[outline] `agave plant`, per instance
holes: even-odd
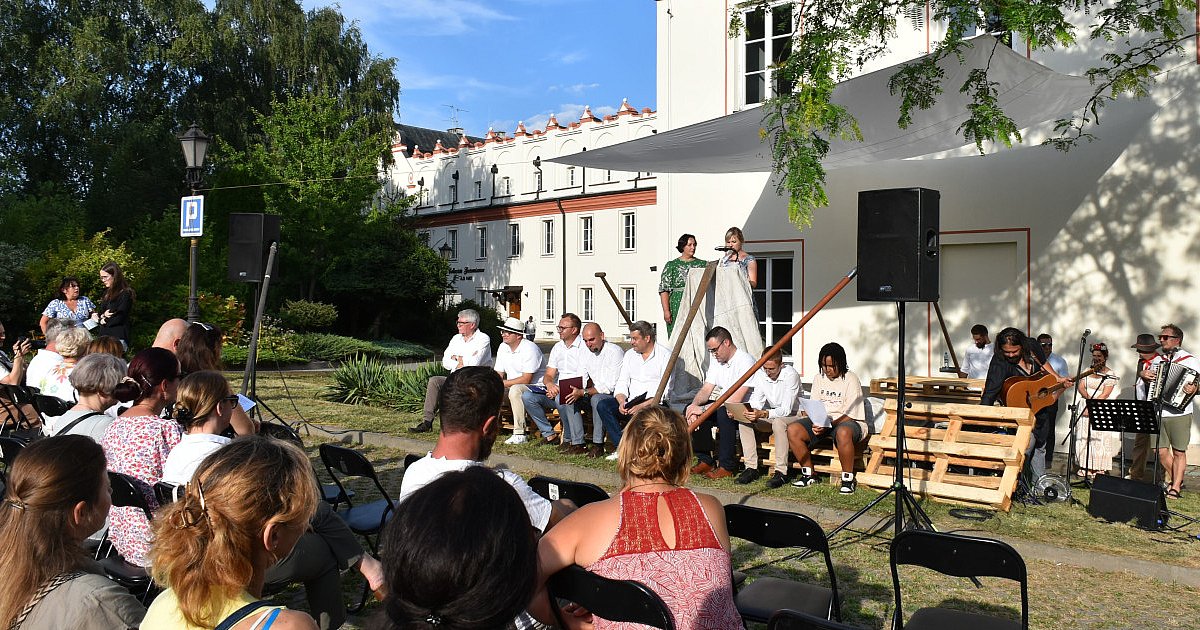
[[[422,364],[410,369],[388,365],[378,359],[360,355],[347,361],[333,373],[334,383],[322,391],[322,397],[327,400],[350,404],[362,404],[389,408],[407,412],[415,412],[423,409],[427,381],[432,376],[449,374],[441,364],[434,362]]]

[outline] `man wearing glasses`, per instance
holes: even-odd
[[[689,425],[703,413],[706,407],[752,368],[756,360],[748,353],[736,347],[728,330],[717,325],[707,333],[705,343],[710,359],[702,386],[685,412],[686,419]],[[693,446],[698,462],[691,470],[692,474],[703,475],[710,479],[719,479],[733,476],[736,465],[735,441],[739,436],[739,425],[731,419],[726,409],[723,405],[693,432]],[[751,390],[748,385],[743,385],[727,399],[726,403],[739,403],[747,400]],[[711,433],[714,424],[718,429],[718,443],[714,460]],[[751,453],[748,458],[757,456]]]
[[[1160,426],[1158,456],[1160,463],[1169,472],[1169,487],[1166,494],[1170,498],[1180,498],[1184,474],[1186,470],[1186,452],[1190,441],[1191,423],[1194,407],[1190,400],[1186,405],[1180,408],[1163,405]],[[1191,354],[1182,348],[1183,331],[1173,323],[1162,326],[1158,339],[1163,360],[1182,365],[1200,373],[1200,362]],[[1197,387],[1192,382],[1182,385],[1184,393],[1195,394]],[[1153,370],[1141,372],[1142,377],[1153,377]]]
[[[481,366],[490,367],[494,361],[488,335],[478,330],[480,315],[474,309],[465,309],[457,314],[456,325],[458,332],[452,338],[443,354],[442,365],[452,373],[466,366]],[[433,376],[428,380],[422,422],[415,426],[408,428],[410,432],[417,433],[431,431],[433,418],[438,409],[438,402],[441,389],[446,380],[445,376]]]
[[[1054,343],[1052,336],[1048,333],[1043,333],[1037,336],[1037,341],[1045,354],[1047,361],[1057,374],[1064,376],[1070,375],[1070,369],[1065,359],[1053,351]],[[1047,468],[1051,467],[1054,451],[1053,446],[1055,442],[1055,431],[1061,406],[1056,399],[1055,406],[1055,416],[1048,426],[1047,435],[1047,442],[1049,446],[1046,450],[1045,457]]]
[[[581,455],[589,452],[584,445],[584,433],[582,416],[576,403],[582,402],[582,392],[586,381],[586,368],[591,352],[585,344],[581,335],[581,320],[574,313],[564,313],[556,327],[561,340],[552,348],[542,382],[544,390],[531,388],[521,395],[527,413],[534,421],[543,437],[542,444],[547,445],[558,442],[558,438],[547,418],[546,410],[558,409],[563,427],[563,433],[560,450],[566,454]]]

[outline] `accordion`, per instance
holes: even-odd
[[[1162,361],[1155,367],[1155,378],[1150,384],[1148,392],[1148,400],[1161,400],[1163,406],[1177,412],[1182,412],[1191,402],[1196,393],[1188,394],[1183,391],[1183,386],[1189,383],[1200,386],[1200,373],[1184,365],[1167,361]]]

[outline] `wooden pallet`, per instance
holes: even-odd
[[[909,489],[914,493],[940,501],[1008,511],[1034,425],[1034,415],[1027,409],[974,405],[915,402],[905,412],[906,453],[908,461],[916,465],[905,471]],[[880,489],[889,488],[893,484],[896,456],[896,400],[886,400],[885,405],[886,419],[880,433],[870,438],[871,454],[864,472],[856,476],[861,485]]]
[[[911,376],[905,376],[906,402],[927,402],[973,404],[979,403],[984,385],[984,379],[969,379]],[[871,395],[887,399],[895,399],[898,394],[897,378],[886,378],[872,379],[870,386]]]
[[[842,470],[838,454],[831,443],[826,442],[824,447],[811,450],[813,469],[815,473],[824,473],[830,475],[829,484],[840,483],[839,476]],[[775,463],[776,448],[773,433],[766,433],[759,431],[759,436],[765,436],[765,440],[759,440],[760,466],[768,475]],[[855,466],[855,471],[864,471],[867,463],[866,453],[856,453]],[[799,464],[793,460],[790,464],[790,468],[796,470],[800,468]],[[791,456],[788,447],[784,444],[784,456]]]

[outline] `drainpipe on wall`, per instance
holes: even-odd
[[[560,199],[556,199],[555,201],[560,213],[562,240],[560,249],[562,261],[562,302],[563,306],[562,311],[564,313],[568,312],[567,307],[567,267],[566,246],[567,232],[565,218],[565,210]]]
[[[587,167],[583,165],[581,176],[581,195],[586,195],[586,177]],[[584,147],[581,151],[585,152],[588,150]]]

